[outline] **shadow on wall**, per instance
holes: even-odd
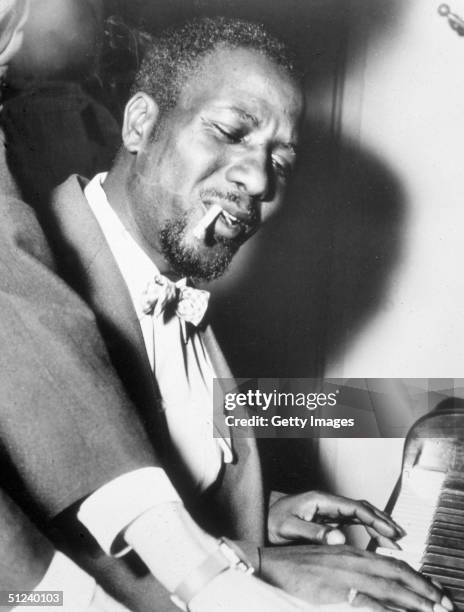
[[[377,157],[348,143],[336,149],[325,134],[316,129],[309,128],[298,175],[287,203],[281,212],[255,239],[255,244],[226,279],[216,282],[212,304],[215,331],[235,374],[240,377],[318,377],[324,375],[325,363],[346,348],[346,343],[384,304],[390,280],[401,257],[403,228],[406,222],[406,204],[401,187],[390,169]],[[259,440],[266,480],[271,488],[291,492],[320,487],[314,441],[303,439]],[[334,169],[341,150],[343,162],[338,181]]]
[[[383,304],[390,277],[401,254],[401,239],[405,218],[405,203],[401,188],[393,174],[380,159],[345,142],[336,150],[325,132],[309,127],[298,174],[287,203],[279,214],[255,239],[254,245],[226,280],[216,282],[214,306],[215,329],[231,363],[234,373],[242,377],[317,377],[323,375],[326,362],[336,354],[355,333]],[[337,163],[340,152],[343,164]]]

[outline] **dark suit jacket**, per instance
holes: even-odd
[[[127,288],[103,235],[83,195],[83,181],[73,176],[57,190],[51,206],[51,216],[46,223],[46,229],[60,264],[60,272],[66,280],[87,302],[96,314],[98,325],[104,339],[113,364],[137,408],[138,413],[156,450],[163,453],[163,428],[157,408],[158,402],[158,390],[147,356],[140,327]],[[220,485],[210,492],[195,506],[191,504],[190,509],[198,521],[211,531],[240,540],[246,540],[262,544],[264,537],[264,509],[260,465],[255,442],[250,431],[250,437],[240,437],[233,440],[235,462],[226,466],[223,472]],[[230,378],[231,374],[210,329],[206,329],[203,336],[218,377]],[[103,582],[103,586],[110,592],[116,594],[110,585]],[[166,471],[170,472],[169,459],[166,459]]]
[[[52,559],[54,551],[52,546],[30,521],[19,508],[4,492],[0,490],[0,591],[27,590],[33,590],[43,577]]]
[[[140,422],[134,418],[133,409],[112,367],[96,327],[93,314],[50,268],[53,262],[43,235],[30,209],[22,203],[0,195],[0,433],[2,464],[0,483],[14,497],[21,497],[34,504],[39,516],[49,519],[111,479],[132,469],[159,463]]]
[[[43,235],[30,209],[22,203],[0,195],[0,449],[2,465],[0,485],[55,543],[93,573],[100,583],[134,610],[172,609],[165,592],[150,575],[143,576],[126,562],[111,559],[98,552],[90,535],[77,523],[73,509],[79,501],[110,480],[129,471],[143,467],[160,465],[157,455],[111,364],[95,323],[95,317],[85,304],[50,268],[53,262]],[[7,533],[8,521],[0,524],[3,538]]]

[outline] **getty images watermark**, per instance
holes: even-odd
[[[281,437],[292,438],[347,437],[351,438],[404,437],[414,422],[445,398],[464,394],[464,379],[259,379],[217,379],[214,383],[214,413],[215,435],[224,436],[232,429],[234,436]]]

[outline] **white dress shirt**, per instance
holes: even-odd
[[[200,335],[194,329],[186,336],[183,322],[175,315],[166,322],[160,313],[148,314],[143,313],[143,297],[148,284],[159,274],[159,269],[130,235],[110,205],[102,186],[106,174],[102,173],[94,177],[85,188],[85,195],[125,281],[140,324],[148,357],[158,384],[171,440],[191,479],[192,487],[201,493],[216,480],[223,462],[231,462],[233,458],[229,439],[213,438],[213,368]],[[128,549],[116,551],[113,546],[117,535],[133,520],[158,503],[180,500],[162,467],[154,467],[134,471],[106,484],[88,498],[81,506],[78,515],[106,552],[121,555]],[[124,505],[115,501],[121,497],[119,491],[123,491]],[[106,512],[111,507],[111,518]]]

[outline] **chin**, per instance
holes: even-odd
[[[169,262],[177,274],[200,281],[210,281],[222,276],[229,266],[239,246],[229,240],[228,243],[218,242],[211,246],[199,244],[193,245],[188,245],[176,234],[172,234],[172,228],[169,230],[163,230],[160,235],[162,250],[163,254]]]
[[[226,272],[237,249],[229,249],[220,244],[220,248],[205,247],[209,250],[205,254],[205,248],[186,248],[166,254],[174,268],[181,276],[185,276],[200,281],[210,281],[220,277]]]

